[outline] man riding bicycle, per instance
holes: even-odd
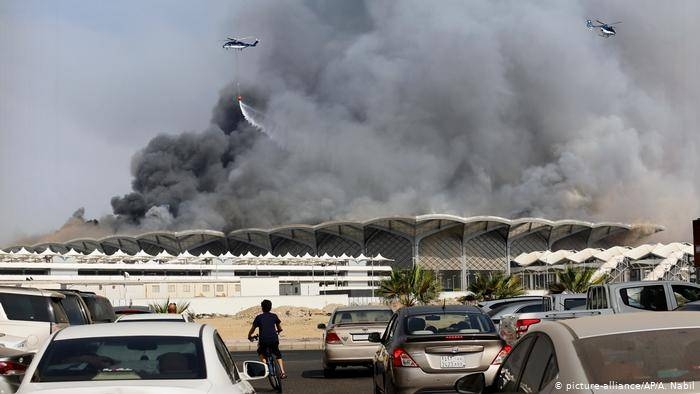
[[[279,340],[278,333],[282,331],[281,322],[277,315],[271,312],[272,304],[270,300],[263,300],[261,303],[262,313],[256,316],[253,322],[250,330],[248,334],[248,339],[253,341],[253,335],[257,327],[259,330],[259,339],[257,352],[262,362],[266,362],[265,355],[265,348],[269,349],[271,353],[275,355],[279,365],[282,379],[287,377],[284,366],[282,355],[279,349]]]

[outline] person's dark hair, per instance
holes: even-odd
[[[266,299],[261,302],[261,307],[264,313],[265,312],[270,312],[272,307],[272,302],[269,300]]]

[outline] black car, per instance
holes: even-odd
[[[76,290],[70,290],[78,293],[89,309],[93,323],[113,323],[117,318],[110,300],[105,297],[98,295],[93,292],[89,292]]]
[[[63,307],[69,319],[70,325],[75,325],[92,324],[93,322],[90,311],[87,305],[83,300],[79,293],[71,290],[59,289],[55,289],[51,290],[62,294],[66,297],[59,302]]]
[[[15,393],[17,390],[21,382],[25,372],[32,360],[34,353],[28,353],[25,351],[2,347],[0,347],[0,393]]]

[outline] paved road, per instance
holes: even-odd
[[[289,376],[283,383],[283,392],[287,394],[342,394],[346,393],[357,394],[373,393],[371,371],[367,368],[360,367],[346,368],[338,368],[333,378],[324,378],[321,363],[322,351],[289,351],[282,351],[287,372]],[[240,369],[244,360],[257,360],[255,352],[232,352],[233,357]],[[274,393],[267,379],[251,382],[258,393]]]

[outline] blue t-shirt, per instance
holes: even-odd
[[[281,322],[277,315],[273,313],[269,312],[263,312],[255,317],[253,322],[253,326],[259,328],[259,342],[278,342],[279,340],[277,332],[276,324],[282,323]]]

